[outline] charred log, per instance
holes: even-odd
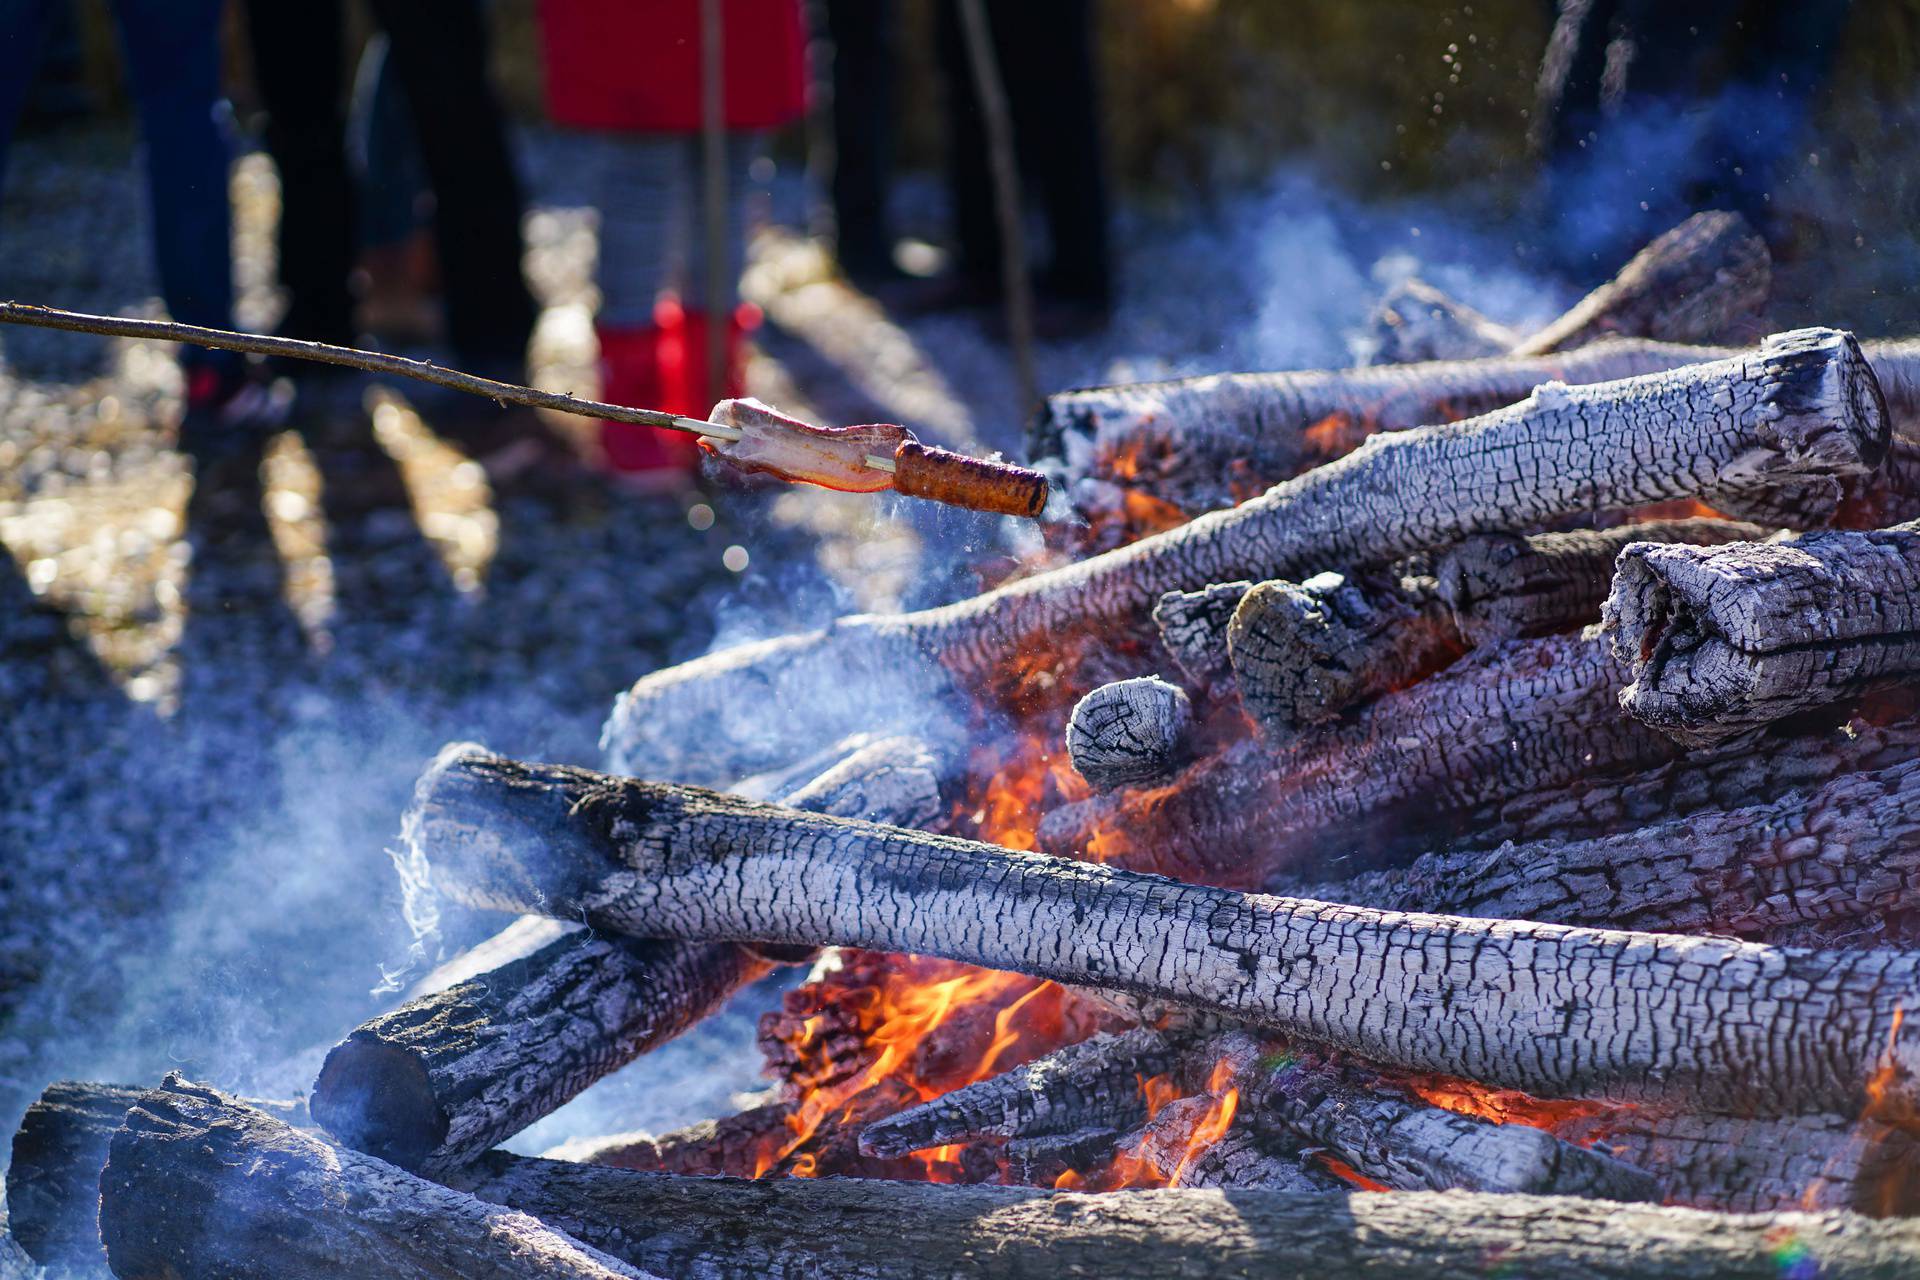
[[[1476,652],[1439,674],[1361,707],[1347,723],[1317,731],[1279,749],[1242,741],[1188,769],[1168,786],[1126,791],[1057,807],[1041,821],[1040,846],[1058,854],[1089,848],[1123,852],[1125,865],[1242,885],[1258,885],[1281,873],[1310,874],[1340,859],[1380,860],[1423,852],[1466,826],[1461,816],[1486,806],[1537,794],[1580,780],[1646,768],[1681,754],[1677,744],[1620,712],[1617,698],[1627,676],[1603,640],[1559,635]]]
[[[1428,361],[1478,359],[1508,354],[1522,341],[1522,334],[1493,320],[1423,280],[1411,276],[1388,290],[1367,320],[1367,328],[1372,348],[1362,365],[1393,365]]]
[[[1902,1027],[1920,981],[1920,953],[1795,951],[1722,940],[1385,913],[1302,900],[1240,894],[943,837],[758,805],[714,793],[469,754],[444,758],[421,782],[414,816],[437,886],[472,907],[577,915],[609,930],[693,941],[740,938],[903,951],[1156,996],[1333,1045],[1390,1066],[1455,1075],[1544,1096],[1687,1099],[1711,1109],[1758,1114],[1861,1110],[1873,1081],[1878,1108],[1905,1115],[1920,1084],[1920,1026]]]
[[[1210,585],[1194,591],[1175,591],[1162,596],[1151,613],[1162,645],[1172,657],[1195,690],[1204,690],[1224,683],[1232,676],[1226,630],[1238,605],[1253,584],[1246,581]]]
[[[1766,304],[1771,284],[1771,260],[1765,242],[1741,214],[1709,210],[1694,215],[1649,243],[1615,275],[1551,324],[1519,343],[1513,354],[1526,355],[1577,348],[1609,336],[1646,337],[1675,342],[1714,342],[1737,336],[1738,327],[1751,323]]]
[[[1911,760],[1876,772],[1843,774],[1818,788],[1728,810],[1707,810],[1646,827],[1580,840],[1503,845],[1495,851],[1428,854],[1404,869],[1371,873],[1309,891],[1312,896],[1380,908],[1654,931],[1731,933],[1750,938],[1804,937],[1809,925],[1834,933],[1859,933],[1890,914],[1920,911],[1920,761]]]
[[[1599,621],[1602,605],[1611,589],[1616,558],[1628,543],[1639,542],[1709,545],[1766,538],[1768,529],[1743,522],[1696,518],[1625,525],[1610,529],[1537,534],[1489,533],[1468,537],[1441,556],[1435,566],[1439,594],[1451,610],[1458,631],[1475,645],[1517,638],[1547,635]]]
[[[427,1278],[552,1277],[605,1280],[644,1274],[529,1217],[422,1180],[369,1156],[334,1146],[207,1087],[173,1077],[140,1098],[114,1136],[100,1182],[100,1229],[114,1274],[124,1278],[260,1277],[281,1280],[366,1275]]]
[[[952,686],[936,669],[972,687],[996,674],[1008,653],[1039,636],[1143,632],[1149,610],[1165,593],[1222,581],[1294,576],[1306,571],[1386,562],[1485,530],[1522,527],[1604,506],[1635,506],[1727,487],[1759,490],[1789,483],[1829,484],[1877,465],[1886,447],[1887,425],[1877,386],[1852,337],[1830,330],[1805,330],[1773,337],[1756,353],[1686,370],[1588,387],[1548,384],[1520,403],[1467,423],[1379,437],[1340,461],[1288,482],[1231,511],[1216,512],[1165,534],[944,607],[894,618],[848,618],[829,630],[736,649],[644,678],[624,695],[604,733],[613,769],[661,768],[676,779],[712,772],[689,759],[738,721],[748,745],[725,752],[736,773],[766,744],[765,705],[809,708],[823,689],[833,693],[820,718],[794,716],[816,733],[844,736],[844,719],[879,717],[887,732],[898,732],[898,716],[926,720],[929,700],[951,708]]]
[[[1069,721],[1066,744],[1072,765],[1099,792],[1161,779],[1173,774],[1186,759],[1193,716],[1190,700],[1184,690],[1156,677],[1143,677],[1102,685],[1086,695],[1074,708]]]
[[[100,1242],[98,1221],[99,1179],[113,1133],[144,1091],[131,1087],[68,1081],[54,1083],[28,1108],[14,1139],[6,1180],[7,1229],[36,1265],[50,1268],[102,1268],[107,1262]]]
[[[766,1167],[768,1153],[778,1151],[788,1133],[793,1107],[783,1103],[771,1103],[749,1108],[730,1116],[702,1121],[660,1136],[637,1133],[614,1135],[570,1143],[545,1153],[550,1158],[624,1169],[681,1175],[755,1177]]]
[[[700,945],[575,934],[566,936],[492,970],[425,995],[370,1020],[329,1053],[314,1086],[312,1105],[315,1119],[339,1140],[405,1168],[435,1174],[456,1167],[549,1113],[605,1075],[684,1032],[771,968],[761,953],[734,944]],[[798,808],[873,818],[926,819],[939,808],[942,765],[926,748],[909,739],[865,741],[787,798]]]
[[[1276,581],[1257,584],[1246,593],[1232,617],[1227,634],[1229,657],[1243,705],[1270,742],[1285,743],[1307,728],[1332,721],[1358,703],[1411,684],[1451,663],[1464,651],[1449,609],[1427,583],[1323,574],[1298,584]]]
[[[1635,546],[1622,554],[1607,612],[1616,650],[1634,673],[1620,700],[1632,715],[1689,746],[1708,746],[1797,712],[1843,700],[1920,670],[1920,525],[1874,531],[1815,534],[1778,544],[1741,543],[1715,548]]]
[[[529,1213],[659,1274],[756,1280],[767,1275],[805,1275],[827,1280],[882,1275],[912,1280],[954,1277],[1043,1280],[1074,1274],[1180,1280],[1229,1274],[1364,1274],[1376,1280],[1480,1280],[1492,1257],[1535,1280],[1779,1280],[1783,1246],[1809,1259],[1823,1280],[1902,1277],[1920,1261],[1920,1226],[1841,1213],[1736,1216],[1563,1197],[1419,1193],[1389,1195],[1188,1189],[1086,1195],[1001,1187],[936,1186],[872,1181],[687,1179],[525,1159],[495,1152],[461,1183],[478,1195]]]

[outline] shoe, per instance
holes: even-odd
[[[249,376],[245,366],[199,365],[186,370],[185,408],[177,432],[178,447],[203,465],[230,456],[256,452],[267,437],[286,423],[292,397],[290,389],[280,380],[264,381]]]
[[[599,343],[600,399],[612,404],[684,413],[687,409],[671,404],[662,367],[670,363],[675,370],[676,384],[685,359],[685,318],[677,303],[663,301],[655,310],[655,324],[639,326],[596,325]],[[606,467],[625,476],[656,475],[671,479],[690,480],[698,468],[698,448],[691,435],[638,424],[602,420],[598,426],[601,451]]]
[[[664,403],[658,406],[678,414],[704,420],[718,401],[745,394],[746,338],[762,324],[764,314],[754,304],[740,303],[721,324],[708,312],[686,309],[677,331],[680,341],[664,348],[661,362]],[[725,345],[721,387],[709,388],[708,356],[717,329],[723,330],[720,339]]]

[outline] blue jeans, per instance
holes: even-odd
[[[183,323],[232,328],[231,215],[228,186],[231,151],[223,125],[220,26],[224,0],[112,0],[131,90],[138,110],[150,206],[154,256],[163,298],[171,317]],[[71,0],[0,0],[0,182],[4,181],[8,145],[31,82],[53,4]],[[230,363],[230,355],[183,348],[184,364]]]

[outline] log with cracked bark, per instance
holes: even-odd
[[[113,1273],[125,1280],[193,1280],[197,1277],[336,1280],[342,1276],[380,1276],[406,1280],[524,1280],[529,1277],[582,1280],[642,1277],[646,1274],[531,1217],[418,1178],[382,1161],[329,1143],[210,1088],[171,1075],[161,1086],[142,1095],[115,1134],[99,1181],[101,1234]]]
[[[1126,865],[1244,886],[1259,886],[1280,873],[1307,874],[1347,858],[1366,863],[1425,851],[1469,826],[1462,814],[1591,778],[1643,769],[1681,754],[1678,744],[1620,712],[1616,697],[1627,676],[1604,640],[1564,634],[1476,651],[1438,674],[1360,707],[1349,720],[1276,748],[1252,740],[1237,742],[1191,767],[1166,786],[1132,789],[1057,806],[1038,825],[1040,847],[1059,854],[1096,847]]]
[[[1818,533],[1776,543],[1736,543],[1718,547],[1634,546],[1621,554],[1605,613],[1619,657],[1632,665],[1633,680],[1621,693],[1621,703],[1632,715],[1690,747],[1709,746],[1793,714],[1842,700],[1920,672],[1920,523],[1874,531]]]
[[[435,1174],[463,1163],[558,1108],[601,1077],[679,1035],[770,969],[767,959],[746,946],[600,937],[583,931],[563,936],[497,967],[420,996],[366,1022],[328,1054],[313,1089],[313,1116],[334,1138],[405,1168]],[[938,809],[945,766],[928,748],[908,738],[856,742],[814,778],[792,788],[786,802],[802,809],[892,821],[928,820]]]
[[[1830,485],[1879,463],[1888,428],[1878,388],[1852,337],[1832,330],[1803,330],[1770,338],[1757,352],[1693,368],[1582,388],[1549,383],[1522,402],[1472,421],[1378,437],[1347,457],[1280,486],[1232,511],[1215,512],[1165,534],[944,607],[898,617],[845,618],[827,630],[734,649],[643,678],[621,697],[603,735],[611,768],[695,781],[719,782],[796,752],[795,736],[769,732],[766,704],[788,707],[780,725],[830,740],[858,728],[901,733],[899,717],[924,722],[933,706],[954,707],[955,684],[972,689],[1004,675],[1007,657],[1035,641],[1093,634],[1106,641],[1147,638],[1148,613],[1165,593],[1238,578],[1263,579],[1387,562],[1490,529],[1522,527],[1604,506],[1633,506],[1728,488],[1761,490],[1789,482]]]
[[[1332,721],[1357,704],[1413,683],[1452,663],[1464,650],[1449,608],[1427,580],[1327,573],[1300,582],[1268,581],[1250,587],[1234,612],[1226,633],[1229,658],[1243,706],[1265,737],[1273,743],[1285,743],[1309,728]]]
[[[1304,890],[1306,895],[1379,908],[1653,931],[1729,933],[1762,940],[1869,934],[1890,916],[1911,918],[1920,908],[1920,760],[1909,760],[1879,771],[1841,774],[1823,785],[1730,809],[1698,811],[1657,824],[1576,840],[1550,840],[1483,851],[1426,854],[1407,868],[1374,872]]]
[[[1124,521],[1123,498],[1173,507],[1190,517],[1227,507],[1345,454],[1376,432],[1393,432],[1485,413],[1519,402],[1544,382],[1595,383],[1731,358],[1737,349],[1612,339],[1570,354],[1448,361],[1355,370],[1230,373],[1067,391],[1048,398],[1029,443],[1029,452],[1082,516],[1099,524]],[[1863,347],[1887,397],[1896,444],[1890,461],[1905,477],[1887,493],[1872,485],[1853,500],[1883,513],[1878,523],[1915,516],[1894,514],[1915,502],[1913,437],[1920,434],[1920,341],[1872,341]]]
[[[460,1183],[475,1194],[538,1216],[635,1264],[664,1274],[747,1280],[778,1274],[844,1280],[880,1275],[908,1280],[990,1276],[1000,1280],[1050,1280],[1074,1274],[1180,1280],[1236,1274],[1363,1274],[1374,1280],[1482,1280],[1491,1264],[1535,1280],[1780,1280],[1784,1260],[1828,1280],[1896,1280],[1920,1264],[1920,1224],[1835,1213],[1735,1215],[1562,1197],[1410,1192],[1387,1195],[1198,1189],[1140,1190],[1091,1195],[1002,1187],[944,1186],[848,1179],[692,1179],[541,1161],[494,1152]]]
[[[1069,719],[1066,742],[1070,761],[1083,778],[1098,791],[1163,779],[1173,774],[1186,759],[1193,714],[1190,700],[1184,689],[1151,675],[1111,683],[1092,690],[1076,704]]]
[[[467,753],[443,758],[420,784],[414,818],[436,885],[458,901],[480,908],[576,915],[611,931],[666,937],[850,945],[928,955],[1149,995],[1271,1027],[1407,1070],[1435,1071],[1544,1096],[1683,1099],[1700,1107],[1756,1114],[1862,1110],[1872,1082],[1879,1110],[1909,1115],[1920,1079],[1920,1018],[1920,953],[1798,951],[1723,940],[1393,913],[1220,890],[944,837],[758,805],[709,792]]]
[[[1437,558],[1434,570],[1440,596],[1451,610],[1457,630],[1472,644],[1551,634],[1599,621],[1602,604],[1611,590],[1615,563],[1622,548],[1633,542],[1676,543],[1708,545],[1765,539],[1770,531],[1756,524],[1705,517],[1628,524],[1606,529],[1588,529],[1527,535],[1505,532],[1478,534],[1462,540]]]
[[[1679,342],[1716,342],[1742,336],[1737,330],[1752,323],[1766,303],[1771,283],[1771,260],[1764,241],[1738,212],[1708,211],[1696,214],[1649,243],[1616,274],[1557,319],[1530,335],[1523,335],[1468,308],[1421,280],[1408,280],[1385,297],[1373,320],[1376,349],[1372,363],[1474,358],[1501,354],[1532,355],[1575,349],[1607,337],[1632,336]]]
[[[1571,1142],[1586,1144],[1654,1173],[1666,1203],[1731,1212],[1757,1212],[1798,1209],[1844,1209],[1881,1216],[1910,1215],[1920,1209],[1920,1148],[1911,1134],[1876,1121],[1822,1114],[1767,1118],[1662,1113],[1640,1108],[1619,1108],[1598,1116],[1576,1118],[1556,1124],[1553,1132]]]
[[[1232,674],[1227,642],[1227,630],[1237,606],[1254,584],[1245,580],[1207,585],[1197,590],[1169,592],[1162,596],[1151,611],[1159,641],[1194,690],[1201,691],[1228,684]]]

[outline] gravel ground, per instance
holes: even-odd
[[[241,1089],[302,1090],[319,1049],[378,1007],[383,976],[407,964],[410,941],[386,853],[417,769],[446,740],[472,738],[519,755],[593,763],[599,723],[616,691],[658,664],[857,609],[912,608],[972,589],[971,565],[1029,545],[1030,530],[918,503],[714,482],[703,495],[644,498],[586,479],[561,492],[501,492],[449,438],[443,412],[383,387],[199,480],[173,442],[180,380],[165,348],[12,330],[0,337],[0,690],[0,1127],[54,1077],[149,1080],[171,1067]],[[1334,364],[1382,283],[1432,257],[1428,277],[1503,318],[1552,315],[1562,295],[1498,267],[1489,246],[1433,215],[1347,209],[1303,181],[1281,181],[1201,219],[1121,219],[1123,296],[1109,332],[1038,353],[1042,387],[1242,365]],[[750,389],[777,404],[830,421],[899,420],[950,447],[1018,451],[1022,416],[1005,356],[971,316],[899,320],[837,280],[801,226],[799,178],[774,176],[745,289],[770,315]],[[110,312],[157,314],[127,137],[100,130],[19,144],[0,216],[0,296]],[[754,1079],[749,1020],[770,995],[763,991],[681,1043],[609,1081],[523,1139],[526,1149],[594,1130],[670,1127],[720,1110]],[[546,309],[536,341],[536,379],[551,387],[590,390],[593,217],[570,184],[576,140],[534,134],[523,148],[533,193],[527,268]],[[234,172],[242,324],[269,326],[277,182],[257,154]],[[933,221],[938,200],[911,182],[900,198],[908,229]],[[495,923],[448,915],[434,946],[457,946]]]

